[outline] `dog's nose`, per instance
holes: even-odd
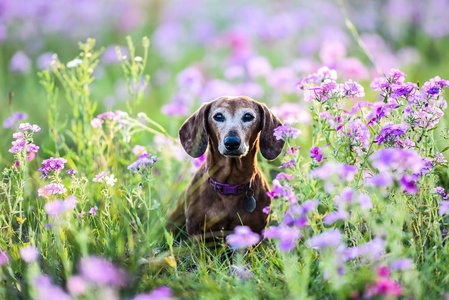
[[[224,143],[225,146],[227,150],[231,151],[236,150],[239,148],[241,141],[239,137],[237,136],[229,136],[225,138]]]

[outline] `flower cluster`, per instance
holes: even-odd
[[[263,234],[265,238],[277,240],[279,241],[279,249],[284,252],[290,251],[297,247],[297,242],[302,236],[301,229],[305,228],[308,224],[309,220],[309,214],[315,209],[318,204],[318,200],[308,200],[300,205],[294,204],[285,212],[283,220],[279,226],[271,226],[264,230]]]
[[[114,186],[115,182],[117,182],[117,178],[114,177],[114,174],[110,174],[109,176],[109,172],[102,172],[95,175],[94,179],[91,180],[94,182],[103,182],[107,185],[110,186]]]
[[[400,284],[396,282],[392,279],[387,276],[389,276],[389,272],[388,268],[384,267],[378,270],[378,275],[375,283],[367,287],[365,291],[364,298],[369,299],[374,297],[379,296],[383,298],[388,299],[401,296],[402,292],[402,288]]]
[[[14,128],[18,122],[24,120],[28,118],[28,115],[25,113],[15,112],[4,121],[3,126],[5,128]]]
[[[14,153],[25,152],[27,156],[28,160],[32,160],[39,149],[39,146],[35,145],[32,141],[32,137],[33,133],[41,131],[41,128],[37,125],[32,125],[29,123],[21,123],[19,126],[19,131],[13,134],[13,136],[16,140],[11,143],[12,147],[8,150],[10,153]]]
[[[45,186],[38,189],[38,195],[45,198],[49,198],[49,196],[56,194],[64,194],[68,191],[67,190],[62,183],[52,183],[50,184]]]
[[[365,94],[363,86],[354,81],[350,80],[342,84],[336,82],[337,77],[335,70],[330,70],[326,67],[318,70],[316,74],[309,75],[303,78],[297,83],[297,87],[305,91],[304,99],[307,103],[315,100],[321,103],[327,102],[329,99],[333,99],[337,100],[343,98],[363,97]],[[314,85],[321,84],[318,86]]]
[[[282,125],[274,129],[274,134],[273,134],[276,138],[278,140],[285,140],[289,138],[294,139],[295,139],[301,134],[301,130],[298,129],[291,126],[296,125],[297,121],[295,120],[288,120]]]
[[[157,156],[153,155],[152,157],[151,154],[152,153],[145,153],[138,156],[137,157],[138,159],[130,165],[128,166],[128,170],[132,171],[139,170],[139,168],[147,166],[145,165],[149,165],[152,167],[157,160],[158,160]],[[150,155],[151,157],[149,158]]]
[[[42,173],[41,178],[43,178],[47,177],[49,173],[53,171],[57,171],[58,172],[62,170],[67,162],[67,160],[63,158],[57,158],[51,157],[51,158],[44,160],[43,160],[42,164],[45,165],[37,170]]]
[[[97,115],[97,117],[91,120],[91,126],[94,128],[101,128],[105,120],[108,120],[116,122],[120,124],[123,124],[123,119],[124,119],[128,118],[128,114],[125,112],[120,110],[116,110],[115,112],[110,111]]]

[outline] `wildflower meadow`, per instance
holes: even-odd
[[[137,299],[449,299],[449,174],[448,170],[449,120],[446,115],[449,80],[449,2],[440,0],[332,1],[175,1],[69,0],[0,1],[0,299]],[[272,162],[259,157],[258,165],[270,184],[272,205],[262,209],[271,219],[261,235],[239,225],[225,239],[210,243],[195,241],[185,233],[168,231],[168,218],[205,156],[193,159],[184,152],[177,133],[181,125],[202,104],[221,96],[248,96],[267,105],[284,123],[272,132],[276,139],[286,141],[282,154]]]

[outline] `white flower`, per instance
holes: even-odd
[[[118,179],[114,178],[114,174],[109,175],[111,176],[105,176],[104,179],[106,184],[110,186],[114,186],[114,184],[117,180]]]
[[[82,60],[77,58],[73,60],[68,62],[67,65],[68,68],[72,68],[77,66],[78,65],[82,63]]]
[[[143,61],[142,57],[138,56],[137,56],[133,59],[137,62],[139,62]]]

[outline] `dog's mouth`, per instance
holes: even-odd
[[[247,152],[248,154],[248,149],[243,149],[231,150],[227,150],[226,148],[226,150],[222,152],[222,155],[227,157],[234,158],[240,158],[246,156]]]
[[[245,156],[243,155],[247,153],[242,153],[239,151],[227,151],[224,153],[222,153],[224,156],[232,158],[239,158],[243,156]]]

